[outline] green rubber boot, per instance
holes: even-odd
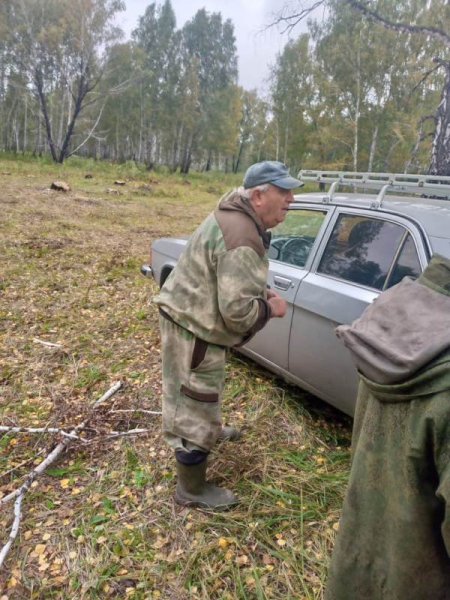
[[[197,465],[186,465],[177,461],[177,474],[178,478],[175,495],[175,500],[179,505],[213,509],[218,510],[225,510],[238,503],[237,497],[229,490],[221,488],[211,483],[206,482],[206,475],[207,461],[205,460]]]
[[[219,433],[218,441],[232,441],[232,442],[240,440],[242,437],[242,432],[236,428],[232,426],[223,426],[220,435]]]

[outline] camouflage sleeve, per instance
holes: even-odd
[[[267,274],[267,262],[263,259],[252,249],[248,247],[241,247],[224,252],[218,257],[217,268],[217,282],[219,310],[227,328],[233,332],[245,336],[254,332],[264,326],[270,317],[270,308],[265,297]]]
[[[444,503],[444,518],[441,524],[441,532],[448,556],[450,557],[450,414],[446,411],[444,416],[440,415],[439,422],[435,425],[436,432],[435,439],[437,443],[437,448],[435,448],[435,459],[439,480],[439,485],[436,492],[436,496]]]

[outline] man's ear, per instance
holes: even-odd
[[[259,207],[261,203],[262,194],[261,190],[257,189],[255,189],[252,194],[251,201],[255,206]]]

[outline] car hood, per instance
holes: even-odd
[[[350,351],[360,373],[375,385],[388,386],[396,385],[415,377],[450,350],[450,260],[442,257],[434,257],[425,271],[417,281],[406,278],[400,283],[379,296],[351,326],[344,325],[337,328],[336,333]],[[405,400],[405,389],[400,396]],[[447,379],[450,385],[450,373]]]

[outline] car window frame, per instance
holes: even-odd
[[[294,199],[294,203],[290,206],[287,214],[293,211],[300,210],[311,210],[317,212],[325,213],[324,219],[317,234],[308,257],[303,267],[272,258],[269,258],[270,263],[304,271],[310,271],[316,254],[322,241],[323,236],[328,228],[328,225],[334,214],[337,207],[333,205],[313,203],[300,203],[296,204]]]
[[[382,290],[334,276],[324,273],[318,271],[321,260],[334,228],[340,216],[344,215],[353,216],[363,216],[368,218],[381,220],[402,226],[405,230],[398,247],[393,257],[386,279],[386,283],[390,275],[401,250],[406,234],[409,233],[412,237],[419,260],[422,272],[428,264],[428,256],[426,238],[426,234],[419,224],[411,221],[405,217],[381,210],[362,209],[337,205],[335,210],[322,237],[318,250],[315,254],[313,264],[311,265],[310,272],[322,277],[328,278],[337,282],[373,292],[380,293],[385,289]]]

